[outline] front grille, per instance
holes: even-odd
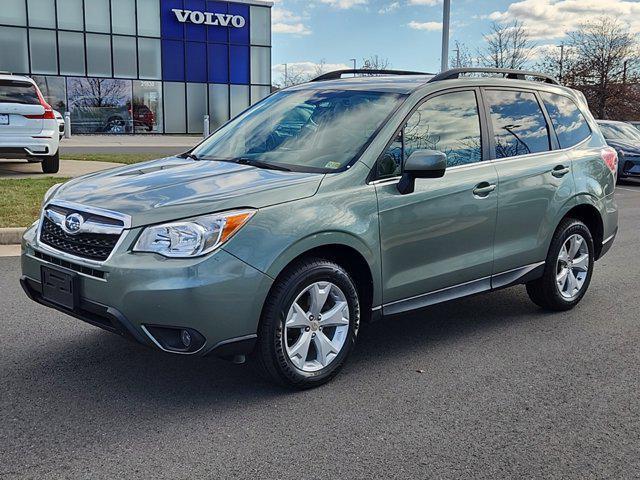
[[[44,217],[41,228],[40,239],[41,242],[57,250],[80,257],[98,261],[103,261],[107,259],[118,242],[121,235],[86,233],[81,233],[74,235],[70,235],[65,232],[48,218]]]
[[[102,279],[106,278],[105,277],[105,272],[100,270],[66,261],[38,251],[34,251],[34,256],[39,259],[80,273]]]

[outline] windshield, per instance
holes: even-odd
[[[11,80],[0,80],[0,103],[14,103],[39,105],[40,101],[34,85],[28,82]]]
[[[625,140],[640,141],[640,131],[631,125],[623,123],[601,123],[600,127],[605,139],[612,140]]]
[[[329,172],[340,169],[356,158],[404,97],[398,94],[363,91],[319,90],[281,91],[267,98],[224,126],[191,153],[201,159],[228,160],[279,166],[298,171]]]

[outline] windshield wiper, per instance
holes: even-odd
[[[186,153],[179,155],[179,158],[191,159],[197,161],[201,160],[200,159],[196,154],[189,152],[190,153]]]
[[[291,172],[292,170],[286,167],[265,162],[259,160],[242,157],[235,159],[236,163],[252,166],[259,168],[269,169],[274,170]]]

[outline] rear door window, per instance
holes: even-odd
[[[0,103],[7,103],[30,104],[36,105],[41,104],[34,85],[28,82],[15,81],[11,80],[0,80]]]
[[[576,145],[590,136],[591,130],[585,118],[574,101],[570,98],[565,96],[546,92],[540,92],[541,97],[546,108],[556,133],[561,148],[568,148]]]
[[[487,101],[493,127],[495,147],[495,156],[497,159],[550,151],[550,142],[549,131],[545,117],[534,93],[509,90],[485,90],[485,96]]]

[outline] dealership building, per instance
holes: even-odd
[[[204,115],[209,115],[212,129],[269,94],[271,82],[271,2],[256,0],[215,1],[211,0],[1,0],[0,17],[0,70],[30,76],[37,82],[48,102],[59,112],[70,112],[73,133],[203,133]]]

